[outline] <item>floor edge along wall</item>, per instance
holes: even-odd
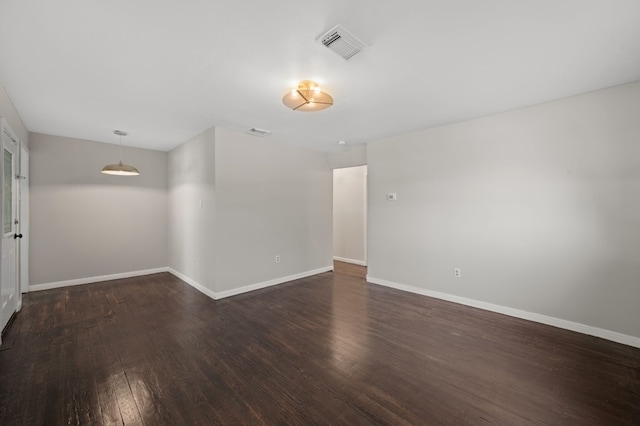
[[[393,282],[377,278],[367,275],[367,282],[421,295],[481,309],[518,318],[556,327],[584,334],[635,347],[640,348],[640,338],[608,330],[593,327],[583,324],[526,311],[457,296],[445,293],[441,293],[403,284]]]
[[[367,282],[392,288],[424,296],[431,297],[527,320],[552,326],[600,338],[634,347],[640,348],[640,338],[557,318],[475,300],[444,293],[437,292],[385,280],[367,275]],[[29,287],[29,291],[38,291],[111,280],[141,276],[164,272],[170,273],[212,299],[217,300],[284,283],[334,270],[332,265],[321,268],[249,285],[216,293],[172,268],[166,267],[78,279],[33,285]]]

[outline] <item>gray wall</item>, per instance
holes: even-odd
[[[183,144],[169,153],[169,211],[168,224],[169,246],[169,267],[204,286],[214,292],[214,250],[215,180],[215,129],[211,128]]]
[[[331,205],[332,177],[325,154],[291,146],[222,128],[212,128],[169,153],[169,267],[208,290],[215,296],[244,287],[331,266],[331,243],[332,215]],[[275,263],[275,255],[281,256],[281,262]]]
[[[216,128],[216,278],[218,292],[331,266],[332,262],[331,234],[332,230],[332,173],[325,154],[222,128]],[[282,256],[279,264],[274,261],[276,254]]]
[[[108,176],[99,173],[103,165],[118,161],[118,149],[117,145],[32,133],[30,137],[31,194],[30,211],[31,222],[30,245],[30,284],[34,285],[166,267],[167,259],[167,153],[140,149],[124,148],[123,159],[125,163],[133,164],[140,169],[142,175],[135,177]]]
[[[0,115],[6,119],[12,131],[27,147],[29,143],[29,134],[27,129],[2,84],[0,84]]]
[[[366,212],[367,166],[359,166],[333,170],[333,255],[336,260],[350,261],[351,263],[366,264]]]
[[[339,149],[339,151],[333,152],[328,154],[328,158],[329,166],[334,169],[339,168],[343,168],[359,166],[367,164],[367,148],[365,144],[351,147],[349,146]]]
[[[640,336],[640,129],[640,82],[625,85],[479,119],[432,129],[368,144],[369,190],[369,277],[504,306],[567,320],[633,336]],[[387,192],[397,192],[398,200],[394,202],[385,200]],[[453,267],[462,268],[462,278],[453,278]]]

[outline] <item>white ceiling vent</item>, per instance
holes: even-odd
[[[260,136],[267,136],[271,134],[272,132],[272,131],[254,127],[254,128],[249,129],[250,134],[254,134]]]
[[[357,38],[345,29],[339,25],[336,25],[317,39],[325,46],[339,55],[346,61],[361,51],[366,47],[366,44]]]

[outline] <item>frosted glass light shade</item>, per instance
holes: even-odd
[[[309,80],[305,80],[300,82],[297,89],[285,94],[282,100],[286,106],[296,111],[318,111],[326,109],[333,105],[333,98],[328,94],[321,91],[317,83]]]

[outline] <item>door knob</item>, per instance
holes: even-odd
[[[21,234],[14,234],[14,239],[21,238],[23,238],[23,235]]]

